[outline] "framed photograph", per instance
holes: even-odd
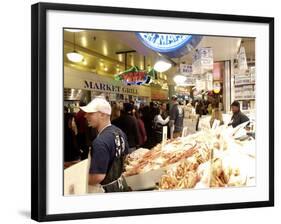
[[[32,180],[32,200],[31,215],[33,220],[46,221],[155,214],[258,207],[274,206],[274,18],[175,11],[45,3],[32,4]]]

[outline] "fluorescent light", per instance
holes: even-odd
[[[85,30],[77,29],[64,29],[65,31],[72,32],[83,32]]]
[[[67,57],[70,61],[75,62],[81,62],[83,59],[84,58],[83,55],[82,55],[75,51],[67,53]]]
[[[164,72],[171,68],[172,64],[169,62],[165,60],[161,59],[155,63],[154,68],[157,72]]]
[[[181,75],[176,75],[173,80],[174,80],[174,82],[178,85],[184,84],[184,82],[185,82],[187,78],[185,76]]]

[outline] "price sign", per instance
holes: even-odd
[[[167,126],[165,126],[163,127],[162,136],[162,147],[166,144],[167,138]]]

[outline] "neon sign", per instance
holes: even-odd
[[[192,35],[186,35],[172,34],[152,33],[136,33],[137,37],[141,40],[144,45],[153,50],[162,53],[175,51],[180,48],[181,48],[186,45],[191,41],[192,37]]]
[[[151,77],[154,77],[155,75],[155,71],[150,70],[149,72],[141,70],[136,66],[134,66],[121,73],[114,75],[116,81],[117,80],[123,81],[128,85],[137,85],[148,84],[151,79]]]

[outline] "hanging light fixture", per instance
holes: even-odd
[[[158,72],[164,72],[171,68],[172,64],[168,61],[162,58],[161,59],[157,61],[154,65],[154,69]]]
[[[184,85],[184,81],[185,82],[187,78],[185,76],[181,75],[176,75],[173,80],[174,80],[174,82],[178,85]]]
[[[70,61],[74,62],[78,63],[76,62],[81,62],[83,59],[84,58],[83,55],[79,54],[75,49],[75,33],[73,33],[74,35],[73,34],[74,38],[74,42],[73,47],[74,48],[72,52],[67,53],[67,57]]]

